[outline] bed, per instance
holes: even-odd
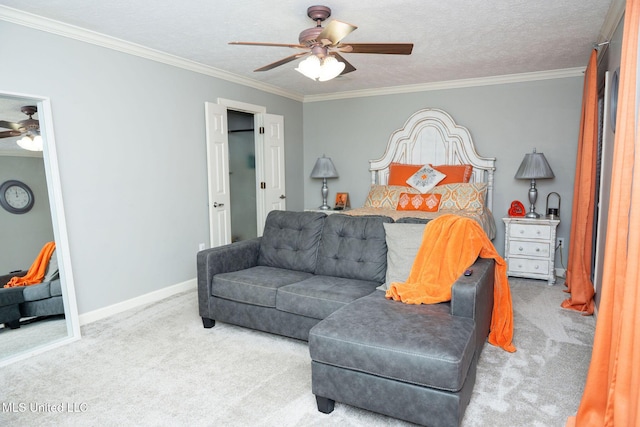
[[[472,218],[480,224],[491,240],[495,238],[496,224],[492,213],[495,163],[496,159],[478,155],[469,132],[466,128],[457,124],[449,114],[442,110],[430,108],[417,111],[405,123],[403,127],[392,133],[384,153],[379,159],[370,160],[371,188],[363,207],[343,211],[349,215],[385,215],[395,219],[406,218],[432,219],[444,214],[454,214]],[[436,185],[424,193],[425,188],[415,187],[406,183],[405,178],[412,175],[423,166],[432,166],[425,169],[430,175],[434,169],[446,176]]]

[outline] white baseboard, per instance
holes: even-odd
[[[566,276],[566,270],[563,268],[555,268],[556,277],[559,278],[565,278]]]
[[[198,281],[194,278],[187,281],[170,286],[118,303],[109,306],[85,313],[79,315],[79,321],[80,325],[85,325],[127,310],[149,304],[188,290],[195,289]]]

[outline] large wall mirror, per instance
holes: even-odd
[[[80,331],[61,189],[50,102],[47,98],[0,91],[0,193],[0,234],[2,238],[0,248],[0,277],[14,277],[28,274],[31,267],[38,264],[39,256],[47,252],[51,254],[44,268],[46,274],[42,283],[7,289],[0,283],[0,313],[3,317],[0,321],[0,367],[80,338]],[[10,297],[9,292],[22,293],[21,297],[16,295]],[[15,312],[16,307],[20,313],[17,322]]]

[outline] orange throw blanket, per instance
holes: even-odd
[[[432,304],[451,300],[451,289],[455,281],[475,262],[478,257],[495,259],[494,302],[488,342],[510,352],[517,350],[512,344],[513,330],[513,316],[511,295],[506,270],[506,262],[499,255],[484,231],[475,220],[454,215],[444,215],[429,222],[425,228],[422,241],[406,283],[393,282],[386,292],[386,298],[410,304]]]
[[[5,288],[21,286],[29,286],[29,285],[41,283],[43,279],[52,254],[55,249],[55,242],[49,242],[44,245],[35,261],[33,263],[25,276],[11,278],[9,282],[4,286]]]

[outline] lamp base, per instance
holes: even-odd
[[[537,213],[532,211],[533,212],[527,212],[529,213],[525,214],[525,218],[538,219],[542,216],[541,215]]]
[[[326,205],[322,205],[318,207],[318,209],[323,210],[330,210],[331,208],[330,206]]]

